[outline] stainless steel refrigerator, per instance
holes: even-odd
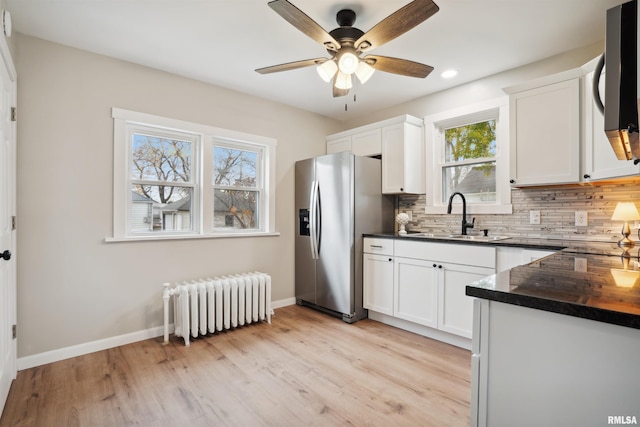
[[[298,220],[295,241],[295,291],[297,304],[310,306],[341,317],[346,322],[351,323],[366,317],[367,313],[363,307],[362,284],[362,233],[393,232],[394,204],[393,197],[381,194],[381,160],[372,158],[356,156],[347,152],[343,152],[300,161],[295,164],[295,207]]]

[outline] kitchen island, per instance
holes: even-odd
[[[475,297],[472,351],[472,426],[601,426],[613,424],[637,424],[640,420],[640,261],[638,249],[624,252],[614,244],[584,242],[566,247],[561,251],[537,261],[489,276],[466,287],[466,294]]]

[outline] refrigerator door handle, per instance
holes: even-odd
[[[314,180],[311,185],[309,217],[310,239],[309,238],[310,243],[311,255],[312,259],[318,259],[316,243],[317,239],[317,198],[318,182]]]
[[[322,206],[321,193],[318,180],[316,183],[316,199],[315,203],[316,215],[315,238],[315,251],[316,259],[319,259],[321,249],[322,223],[322,213],[321,204]]]

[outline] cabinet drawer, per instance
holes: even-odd
[[[389,255],[393,256],[394,252],[394,242],[392,239],[370,238],[364,238],[363,252],[367,253]]]
[[[429,260],[433,261],[491,268],[495,269],[496,265],[496,249],[493,247],[471,244],[460,244],[438,243],[422,242],[399,240],[395,240],[394,245],[394,252],[395,256],[408,258]]]

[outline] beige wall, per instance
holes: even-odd
[[[273,300],[294,297],[293,235],[295,220],[293,209],[293,165],[296,160],[325,153],[324,135],[406,113],[419,117],[503,95],[502,87],[577,66],[596,56],[602,45],[595,45],[435,94],[346,123],[340,123],[290,107],[143,67],[24,36],[14,36],[18,78],[18,322],[20,333],[17,354],[21,357],[159,326],[162,321],[160,295],[162,282],[257,269],[272,273],[274,281]],[[103,243],[112,231],[112,131],[111,106],[277,138],[277,229],[279,237],[122,243]],[[409,198],[400,201],[405,208],[420,211],[420,201]]]
[[[18,356],[22,357],[142,330],[162,325],[161,283],[258,269],[273,276],[273,301],[294,297],[293,209],[294,161],[325,153],[325,135],[340,130],[337,122],[287,106],[125,62],[66,47],[23,35],[17,35],[15,60],[18,71],[18,254]],[[277,237],[244,238],[118,243],[105,243],[104,238],[112,235],[113,129],[111,107],[116,107],[277,138],[277,206],[276,231],[282,233]]]

